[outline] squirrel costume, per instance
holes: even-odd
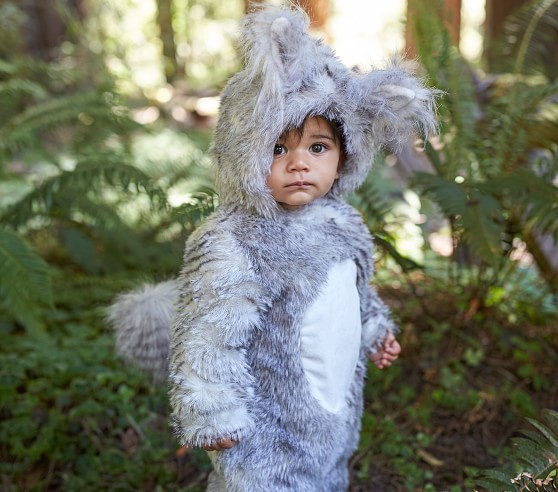
[[[169,381],[173,428],[182,445],[205,446],[225,438],[235,442],[233,448],[209,452],[213,464],[208,491],[251,492],[338,492],[348,489],[348,460],[358,445],[367,359],[395,329],[388,311],[369,282],[373,272],[371,236],[358,212],[343,199],[363,182],[380,147],[406,142],[418,127],[427,132],[435,127],[434,91],[396,66],[360,74],[346,68],[327,45],[307,34],[308,17],[298,8],[267,6],[244,17],[240,42],[245,67],[232,77],[222,92],[220,112],[212,146],[221,205],[188,239],[179,278],[119,296],[110,309],[109,320],[115,328],[119,352]],[[326,194],[298,207],[284,207],[272,196],[268,181],[277,143],[286,130],[302,127],[308,117],[319,116],[339,126],[345,159],[332,186]]]

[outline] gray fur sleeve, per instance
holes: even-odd
[[[356,248],[357,253],[355,257],[357,268],[357,283],[360,299],[362,330],[361,347],[366,354],[374,354],[385,339],[388,333],[396,334],[398,329],[392,320],[390,311],[380,298],[375,287],[369,283],[374,273],[373,254],[373,241],[368,228],[364,223],[359,212],[351,207],[346,207],[345,211],[352,217],[351,222],[353,226],[350,233],[351,242]]]
[[[251,431],[254,424],[247,408],[252,396],[253,379],[245,355],[246,346],[255,330],[260,328],[260,309],[265,308],[265,302],[248,258],[244,255],[235,239],[223,229],[216,231],[204,227],[192,235],[186,246],[183,266],[179,279],[179,296],[177,312],[171,328],[169,376],[172,426],[183,445],[202,446],[226,438],[238,440]]]
[[[379,297],[377,292],[374,286],[368,286],[361,302],[363,315],[362,320],[362,345],[369,354],[375,353],[385,339],[386,335],[390,332],[396,334],[398,329],[392,320],[389,309]]]

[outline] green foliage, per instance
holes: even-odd
[[[165,277],[178,271],[184,239],[217,204],[208,163],[206,133],[187,136],[183,130],[140,125],[133,120],[132,102],[123,98],[119,90],[126,75],[120,72],[119,86],[103,69],[103,59],[84,49],[87,44],[114,58],[131,48],[118,45],[123,32],[112,31],[105,45],[102,36],[111,12],[123,13],[132,3],[97,2],[100,16],[90,16],[88,24],[70,23],[71,35],[91,29],[79,42],[65,44],[59,59],[48,63],[26,57],[17,38],[24,18],[14,1],[0,5],[0,44],[11,48],[0,64],[0,310],[0,476],[5,490],[183,490],[200,490],[210,464],[203,454],[189,451],[185,466],[174,454],[176,445],[167,427],[166,388],[154,386],[142,373],[123,364],[114,354],[112,334],[105,331],[104,308],[118,293],[148,279]],[[379,165],[351,202],[361,210],[380,247],[409,275],[398,275],[391,302],[403,329],[404,357],[388,371],[370,370],[361,444],[352,462],[354,486],[373,491],[380,484],[389,490],[471,490],[476,469],[494,464],[507,431],[518,426],[522,417],[536,418],[546,394],[552,395],[557,353],[551,327],[557,318],[556,300],[533,272],[505,260],[514,240],[533,230],[556,234],[556,188],[551,184],[557,171],[555,83],[518,74],[480,85],[435,21],[427,7],[415,19],[424,35],[421,56],[434,85],[447,91],[440,105],[442,140],[425,144],[435,173],[416,177],[415,190],[436,202],[453,227],[454,240],[472,249],[477,259],[473,266],[455,271],[427,252],[422,268],[400,248],[399,234],[409,221],[400,208],[410,203],[410,195],[383,176]],[[179,0],[176,4],[188,15],[175,15],[179,43],[192,39],[194,20],[217,9],[226,16],[241,4],[206,1],[201,9]],[[520,444],[520,460],[540,452],[549,441],[529,433]],[[186,68],[200,81],[204,73],[185,49]],[[556,436],[555,414],[542,432]],[[529,462],[513,469],[534,475]],[[221,71],[232,65],[215,63]]]
[[[420,268],[417,262],[401,253],[397,245],[397,233],[403,223],[408,220],[408,216],[403,218],[401,213],[397,213],[397,205],[404,202],[402,191],[397,188],[394,183],[382,175],[382,162],[377,162],[361,187],[350,196],[349,202],[360,211],[363,216],[365,222],[372,233],[377,247],[385,254],[389,255],[405,273]]]
[[[424,269],[408,274],[408,282],[383,291],[383,298],[390,300],[402,332],[399,338],[403,346],[402,357],[388,371],[379,371],[371,364],[365,389],[365,413],[359,449],[353,461],[357,489],[372,490],[376,487],[399,491],[436,490],[473,491],[480,470],[496,466],[505,459],[502,450],[512,432],[520,427],[524,418],[539,419],[542,409],[553,403],[556,390],[555,375],[558,358],[555,331],[558,309],[555,299],[531,270],[515,270],[504,292],[491,292],[491,305],[475,310],[471,295],[477,283],[473,271],[456,287],[446,269],[435,270],[430,259]]]
[[[82,277],[56,275],[54,302],[58,309],[44,313],[45,332],[32,334],[19,332],[13,325],[4,323],[0,326],[3,341],[0,353],[0,457],[0,472],[4,490],[139,490],[156,482],[161,490],[175,490],[176,476],[170,465],[176,446],[167,427],[167,400],[165,386],[156,387],[139,371],[124,366],[114,352],[112,336],[104,333],[103,310],[97,307],[108,302],[122,282],[87,279]]]
[[[418,188],[437,202],[445,216],[451,218],[455,236],[459,233],[459,239],[465,241],[473,251],[477,255],[488,263],[495,264],[501,256],[501,242],[504,229],[501,206],[498,200],[486,191],[486,187],[479,183],[457,183],[443,178],[434,174],[420,173],[415,176],[415,183]]]
[[[419,14],[409,21],[416,34],[419,56],[433,85],[445,92],[439,103],[440,125],[439,141],[426,143],[425,149],[434,173],[416,175],[413,180],[414,189],[436,203],[451,227],[456,259],[464,247],[474,254],[466,262],[468,266],[481,262],[498,272],[513,249],[511,244],[516,237],[533,246],[533,232],[551,234],[558,238],[558,190],[553,181],[558,171],[558,106],[556,102],[558,83],[543,76],[519,71],[531,66],[522,62],[525,46],[534,46],[539,38],[533,36],[533,27],[526,28],[523,38],[514,37],[518,47],[514,74],[501,74],[481,80],[450,43],[447,34],[437,20],[436,10],[442,6],[432,2],[421,2]],[[532,2],[530,9],[532,27],[551,23],[556,14],[555,2]]]
[[[558,22],[558,2],[552,0],[525,2],[515,13],[506,20],[502,28],[503,34],[500,39],[496,40],[495,45],[490,51],[489,56],[491,64],[491,69],[500,72],[521,72],[525,71],[544,74],[554,80],[558,74],[557,69],[557,54],[554,48],[558,35],[556,28]]]
[[[52,293],[49,267],[40,256],[35,253],[32,248],[15,233],[6,229],[0,229],[0,269],[3,273],[0,277],[0,308],[5,310],[14,315],[17,320],[29,329],[34,331],[42,329],[41,316],[45,308],[52,308]]]
[[[92,194],[101,195],[107,186],[118,186],[127,193],[146,193],[155,211],[166,206],[166,195],[145,173],[128,163],[126,157],[113,152],[99,152],[85,156],[81,156],[74,169],[70,171],[62,171],[58,174],[47,178],[36,186],[34,190],[26,195],[22,199],[10,206],[0,218],[4,222],[16,228],[26,225],[31,219],[41,216],[62,217],[76,211],[95,219],[99,222],[120,222],[116,213],[108,209],[97,208],[88,197],[88,192]]]
[[[108,124],[113,123],[112,131],[117,130],[122,115],[119,114],[120,109],[111,99],[112,94],[104,92],[101,87],[101,90],[93,90],[61,96],[31,105],[4,122],[0,129],[0,152],[4,154],[17,151],[36,140],[36,132],[50,130],[54,127],[58,127],[68,124],[77,124],[78,136],[85,139],[85,132],[83,127],[89,127],[95,122],[98,126],[98,132],[91,132],[96,138],[96,144],[104,134],[103,129]],[[21,81],[22,83],[33,84],[29,81]],[[82,135],[78,135],[81,129]]]
[[[558,457],[558,412],[550,409],[543,412],[543,420],[527,419],[536,430],[521,430],[522,437],[516,437],[512,439],[512,445],[505,455],[508,463],[503,468],[484,471],[476,481],[479,486],[488,491],[500,492],[515,491],[524,492],[531,491],[556,490],[557,485]]]
[[[216,197],[210,183],[207,162],[200,149],[185,136],[168,131],[164,140],[141,145],[150,138],[150,130],[137,124],[110,77],[98,69],[98,58],[87,50],[73,52],[74,59],[60,58],[48,64],[14,52],[0,63],[0,172],[3,178],[0,189],[5,197],[0,204],[0,224],[15,232],[3,233],[3,241],[15,250],[18,240],[14,233],[20,233],[52,266],[67,267],[96,274],[139,268],[161,276],[178,269],[183,242],[188,233],[215,207]],[[26,245],[19,250],[18,263],[12,260],[2,274],[2,297],[6,311],[29,327],[37,326],[42,304],[49,303],[49,292],[37,279],[40,258]],[[24,17],[13,14],[14,22],[24,22]],[[12,13],[17,12],[16,4],[10,4]],[[96,72],[88,79],[88,70]]]

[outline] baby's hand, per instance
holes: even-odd
[[[378,368],[383,369],[389,367],[398,357],[401,351],[401,346],[392,333],[388,333],[383,343],[376,353],[368,357]]]
[[[231,439],[221,439],[219,440],[214,442],[208,445],[202,447],[204,450],[209,451],[219,451],[232,448],[237,442]]]

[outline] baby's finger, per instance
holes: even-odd
[[[223,445],[223,442],[229,440],[219,440],[204,446],[202,446],[203,449],[207,451],[214,451],[221,450]]]
[[[399,353],[397,352],[387,352],[386,351],[385,356],[388,360],[392,361],[396,360],[399,356]]]
[[[224,439],[220,441],[219,440],[220,448],[223,449],[229,449],[233,447],[236,443],[236,442],[230,439]]]
[[[385,352],[389,354],[397,356],[399,355],[401,351],[401,347],[399,343],[397,340],[393,340],[393,341],[390,345],[386,346]]]
[[[381,352],[377,352],[368,356],[369,360],[375,363],[375,364],[381,360],[382,354]]]

